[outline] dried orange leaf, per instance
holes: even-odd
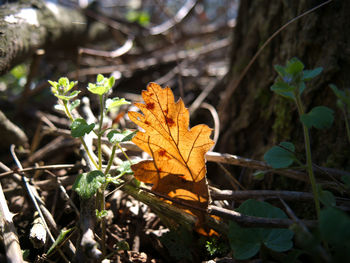
[[[212,147],[214,143],[210,138],[211,130],[208,126],[201,124],[189,129],[189,113],[182,100],[175,102],[173,93],[169,87],[162,89],[157,83],[149,83],[147,90],[141,93],[145,103],[136,103],[135,105],[141,110],[143,114],[135,112],[129,112],[129,118],[144,130],[144,132],[139,131],[132,141],[151,156],[152,160],[142,161],[132,166],[132,169],[136,178],[142,182],[153,184],[152,190],[162,195],[166,195],[188,205],[206,209],[209,201],[209,193],[206,178],[205,154]],[[182,206],[186,211],[201,217],[197,210]]]

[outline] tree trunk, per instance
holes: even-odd
[[[0,75],[4,74],[11,68],[25,59],[30,57],[38,48],[60,48],[68,46],[76,46],[87,41],[93,41],[106,34],[108,31],[106,26],[102,26],[102,30],[89,31],[92,27],[88,22],[84,14],[78,11],[60,6],[51,2],[45,2],[42,0],[32,0],[9,4],[0,5]]]
[[[313,161],[320,165],[342,168],[349,167],[349,145],[347,141],[344,118],[340,110],[336,106],[336,98],[328,85],[333,82],[341,89],[350,87],[350,50],[348,44],[350,40],[350,1],[334,0],[313,12],[292,23],[267,45],[238,86],[234,89],[241,73],[257,51],[274,32],[287,22],[322,2],[323,1],[286,1],[274,0],[270,1],[256,0],[254,1],[241,1],[237,24],[235,28],[232,50],[230,71],[227,76],[227,84],[222,92],[222,98],[218,105],[221,122],[221,135],[217,150],[221,152],[227,152],[250,158],[262,159],[264,153],[273,145],[283,141],[290,141],[295,144],[301,160],[305,160],[302,128],[299,121],[296,108],[294,104],[270,91],[270,87],[277,75],[273,68],[275,64],[284,65],[289,58],[298,57],[305,65],[307,70],[323,66],[323,73],[308,84],[302,98],[308,112],[313,106],[324,105],[334,110],[335,122],[330,130],[321,130],[311,129],[313,156]]]

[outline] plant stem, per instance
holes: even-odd
[[[98,211],[104,211],[105,209],[105,198],[104,194],[105,186],[103,186],[99,188],[96,195],[96,202],[97,202],[96,206],[98,207]],[[103,217],[100,218],[101,222],[101,244],[103,256],[104,258],[106,255],[106,225],[105,218]]]
[[[70,112],[67,105],[68,105],[68,102],[64,100],[63,101],[63,102],[65,109],[66,114],[71,121],[73,122],[74,121],[73,117]]]
[[[112,152],[108,162],[108,164],[104,173],[106,175],[107,175],[110,169],[113,162],[113,161],[115,154],[117,146],[118,145],[113,145]]]
[[[349,121],[347,115],[346,109],[343,107],[342,109],[344,116],[345,123],[347,135],[349,143],[350,143],[350,134]]]
[[[89,158],[95,167],[98,169],[98,166],[96,162],[92,156],[83,138],[84,137],[79,137],[80,140]],[[71,121],[72,121],[73,123],[74,119],[69,110],[67,105],[68,103],[67,101],[63,101],[64,106],[65,108],[66,114]]]
[[[97,169],[98,169],[98,165],[92,156],[83,138],[84,137],[79,137],[80,140],[89,158],[93,164],[96,168]]]
[[[315,205],[317,217],[319,220],[320,214],[320,205],[317,188],[315,177],[313,171],[312,163],[311,150],[309,131],[309,129],[302,122],[304,137],[305,148],[306,154],[306,159],[307,163],[306,164],[307,168],[307,172],[308,172],[313,194]],[[301,117],[304,112],[303,106],[301,100],[299,92],[295,92],[295,101],[298,109],[299,117]]]
[[[128,161],[129,161],[130,165],[133,165],[130,159],[127,154],[126,154],[118,142],[117,144],[116,144],[121,151]]]
[[[102,168],[102,157],[101,144],[101,140],[102,134],[101,134],[103,122],[104,112],[104,102],[103,95],[101,95],[99,96],[100,102],[100,116],[98,132],[97,137],[98,135],[98,143],[97,141],[98,147],[98,163],[99,161],[98,169],[101,170]]]

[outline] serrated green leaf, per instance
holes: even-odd
[[[89,91],[94,94],[100,95],[100,96],[104,94],[109,90],[108,87],[107,87],[103,85],[97,85],[89,83],[88,88]]]
[[[74,100],[69,106],[69,110],[71,111],[80,105],[80,100],[78,99]]]
[[[125,130],[121,132],[116,130],[111,130],[107,135],[107,137],[110,143],[114,144],[117,143],[129,141],[134,137],[137,132],[138,131]]]
[[[319,68],[316,68],[312,70],[304,70],[303,73],[303,79],[304,81],[308,81],[314,78],[320,74],[323,70],[323,68],[321,67],[317,67]]]
[[[91,132],[95,126],[95,124],[94,123],[90,124],[87,124],[86,120],[82,119],[83,118],[78,118],[73,121],[70,127],[71,129],[71,135],[76,138],[83,136]]]
[[[107,111],[109,111],[113,108],[115,108],[119,107],[123,105],[130,104],[130,102],[125,100],[124,98],[120,98],[116,97],[114,98],[110,98],[106,100],[106,107]]]
[[[95,170],[90,172],[86,173],[79,174],[73,186],[73,190],[75,190],[79,195],[82,199],[88,199],[92,197],[97,191],[105,182],[106,178],[102,172],[98,170]]]
[[[289,142],[282,142],[281,141],[280,146],[274,146],[264,154],[264,159],[267,163],[267,164],[276,169],[283,168],[285,168],[289,166],[293,163],[296,158],[294,154],[295,148],[293,144]]]
[[[64,229],[61,230],[59,235],[55,241],[51,246],[47,252],[46,255],[48,256],[58,247],[64,242],[68,234],[70,234],[74,229],[75,231],[75,227],[71,228],[66,230]]]
[[[58,82],[60,86],[67,88],[69,85],[69,79],[66,77],[61,77]]]
[[[236,259],[241,260],[247,259],[252,257],[259,251],[262,244],[271,249],[278,252],[283,252],[289,250],[293,246],[292,239],[294,234],[291,230],[287,229],[259,228],[245,228],[241,227],[235,222],[231,221],[229,224],[229,231],[228,238],[235,257]],[[239,212],[245,215],[268,218],[287,218],[286,214],[282,210],[267,203],[250,199],[244,202],[237,210]]]
[[[333,110],[329,109],[328,107],[322,106],[318,106],[314,108],[308,113],[301,115],[300,119],[307,128],[311,128],[312,126],[318,129],[323,129],[330,128],[332,125],[334,118],[333,114]]]

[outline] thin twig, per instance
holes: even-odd
[[[257,199],[275,199],[282,198],[286,200],[305,201],[313,200],[312,194],[307,192],[288,191],[272,190],[246,190],[242,191],[222,190],[211,191],[211,196],[213,200],[246,200],[250,198]]]
[[[52,170],[62,169],[77,168],[82,168],[78,166],[80,165],[72,164],[58,164],[54,165],[46,165],[42,166],[30,167],[21,169],[11,170],[13,171],[4,172],[0,174],[0,178],[11,175],[15,173],[23,173],[32,171],[45,170],[51,169]]]
[[[31,199],[38,213],[47,232],[53,244],[55,240],[49,228],[48,227],[42,212],[39,205],[37,201],[37,196],[41,200],[34,187],[29,184],[29,179],[24,176],[22,176],[22,180]],[[19,169],[23,169],[22,165],[17,157],[15,153],[15,146],[11,144],[10,151],[12,156],[15,162]],[[58,251],[64,260],[66,262],[70,262],[69,261],[64,254],[61,249],[58,249]],[[35,190],[36,194],[35,195],[33,190]]]

